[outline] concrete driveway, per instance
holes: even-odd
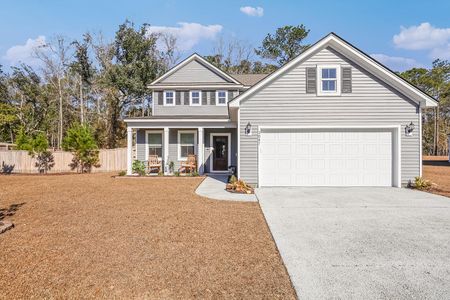
[[[269,226],[295,288],[300,299],[327,299],[331,298],[358,299],[450,299],[450,198],[407,189],[389,188],[260,188],[255,191]]]

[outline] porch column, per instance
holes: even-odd
[[[198,172],[200,175],[204,173],[204,131],[203,127],[198,127],[198,146],[197,150],[198,154]]]
[[[131,127],[127,127],[127,175],[132,175],[132,142],[133,130]]]
[[[163,162],[164,174],[167,175],[169,171],[168,169],[169,151],[169,129],[170,128],[166,127],[164,129],[164,139],[163,137],[164,142],[163,153],[164,151],[163,158]]]

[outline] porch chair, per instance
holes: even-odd
[[[197,167],[196,155],[191,154],[187,156],[187,160],[182,162],[181,163],[181,168],[179,169],[184,169],[186,175],[188,168],[190,173],[192,173]]]
[[[149,155],[148,160],[148,164],[147,169],[148,167],[148,173],[152,173],[150,172],[155,169],[159,172],[157,173],[161,172],[162,166],[162,164],[160,160],[159,162],[158,155]]]

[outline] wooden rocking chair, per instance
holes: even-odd
[[[154,171],[155,169],[160,173],[162,168],[162,164],[159,160],[157,155],[149,155],[148,160],[148,164],[147,169],[148,167],[148,173],[151,173],[153,169]]]
[[[184,169],[186,175],[188,168],[190,173],[192,173],[197,168],[196,155],[188,155],[187,160],[182,162],[181,163],[181,170]]]

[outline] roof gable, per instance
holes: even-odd
[[[194,54],[189,57],[152,82],[151,85],[168,84],[194,84],[198,83],[207,84],[217,83],[220,84],[241,84],[241,83],[229,75],[219,69],[204,59],[204,58],[197,54]]]
[[[280,68],[234,99],[229,104],[230,107],[239,107],[240,102],[244,101],[260,89],[269,84],[274,80],[300,64],[319,51],[328,47],[333,49],[366,70],[392,87],[410,98],[416,102],[429,107],[437,106],[437,101],[430,96],[402,78],[386,67],[360,50],[333,33],[331,33],[320,40],[298,56]]]

